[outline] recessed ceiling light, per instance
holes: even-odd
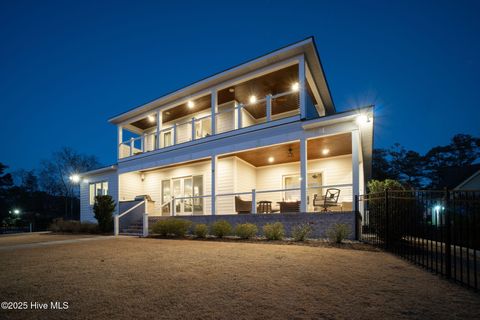
[[[170,111],[166,111],[165,113],[166,115],[170,115]]]
[[[257,100],[256,96],[252,95],[253,96],[250,96],[249,101],[251,104],[252,102],[252,104],[256,102]]]
[[[298,91],[299,89],[299,84],[300,83],[296,82],[292,84],[291,89],[293,91]]]
[[[273,163],[275,159],[273,159],[275,158],[271,156],[268,158],[268,162],[271,163]]]
[[[149,115],[148,118],[149,122],[155,122],[155,117],[151,115]]]
[[[233,88],[229,88],[229,92],[232,93],[236,90]]]
[[[187,104],[190,109],[194,107],[194,102],[192,101],[188,101],[188,103]]]
[[[328,155],[330,152],[331,151],[327,148],[326,148],[322,150],[322,154],[324,155]]]

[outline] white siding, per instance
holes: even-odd
[[[216,127],[217,133],[220,133],[230,131],[235,129],[235,101],[231,101],[218,106],[218,112],[221,113],[216,116]]]
[[[139,195],[144,195],[145,193],[141,179],[141,174],[137,172],[130,173],[126,173],[119,176],[119,201],[129,201],[134,200],[135,197]]]
[[[90,183],[106,181],[108,182],[108,194],[111,195],[117,206],[118,211],[118,177],[116,171],[111,171],[101,174],[94,175],[88,176],[83,176],[83,179],[88,180],[88,182],[82,182],[80,185],[80,220],[85,221],[96,222],[93,211],[92,207],[90,204]]]
[[[216,194],[234,193],[234,157],[229,157],[231,158],[219,159],[217,165],[217,187]],[[235,213],[234,208],[234,198],[231,196],[224,196],[222,197],[217,197],[216,208],[218,214],[231,214]]]

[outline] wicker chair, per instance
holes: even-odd
[[[238,196],[235,196],[235,209],[238,214],[246,214],[251,213],[252,203],[251,201],[243,200]]]

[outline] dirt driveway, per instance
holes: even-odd
[[[444,280],[387,253],[344,249],[287,245],[148,239],[120,237],[105,239],[10,250],[0,250],[0,301],[29,302],[28,310],[0,310],[0,318],[13,319],[232,319],[379,319],[427,319],[476,318],[480,313],[480,295]],[[68,302],[68,310],[32,310],[30,302],[50,303],[51,301]]]

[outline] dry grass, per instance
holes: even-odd
[[[13,235],[4,235],[0,236],[0,247],[10,246],[20,244],[29,244],[54,241],[75,239],[80,238],[88,238],[95,237],[95,235],[81,235],[63,234],[41,233],[30,233],[32,234],[20,235],[17,234]]]
[[[1,301],[68,301],[71,307],[66,311],[0,311],[0,318],[15,319],[131,319],[135,318],[164,319],[324,319],[337,318],[360,319],[392,318],[401,319],[421,319],[474,318],[480,314],[480,295],[438,278],[387,253],[379,252],[304,246],[202,241],[187,241],[129,238],[118,238],[1,252],[0,293]]]

